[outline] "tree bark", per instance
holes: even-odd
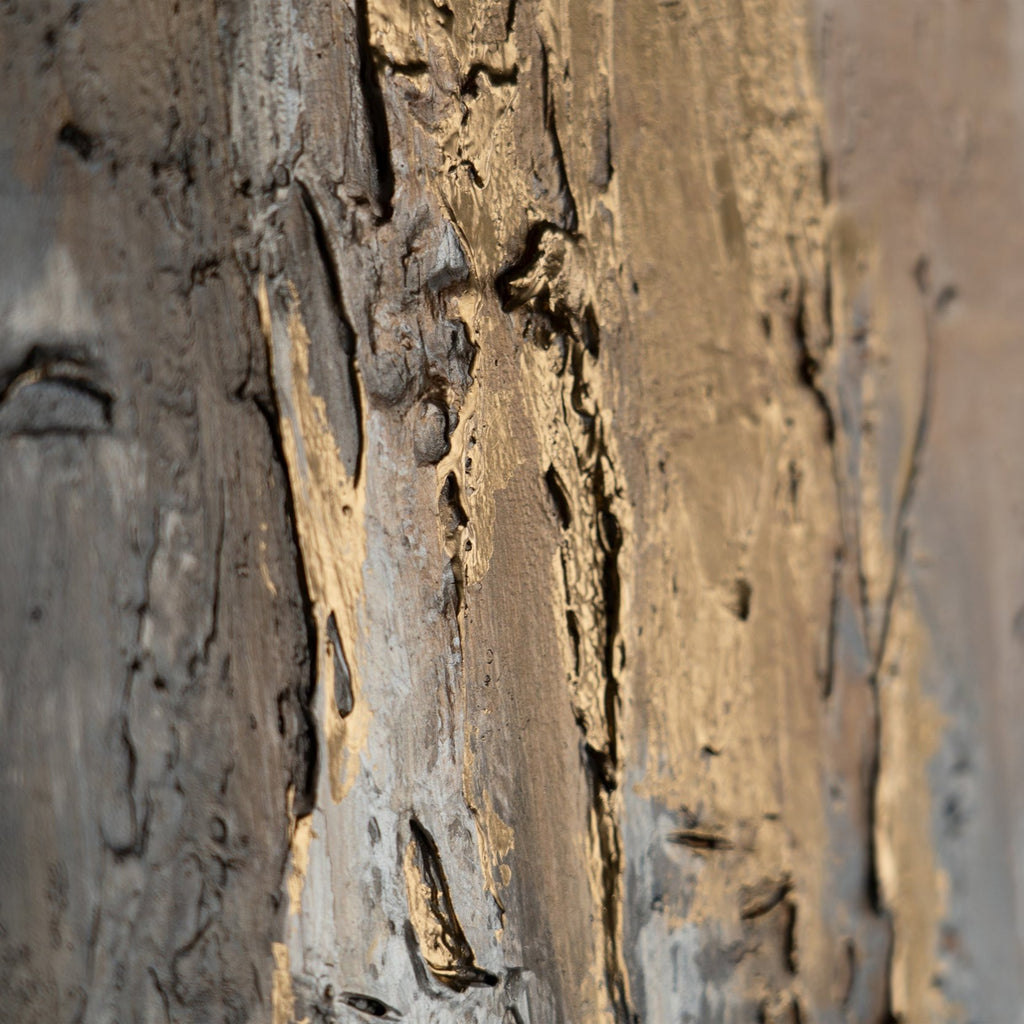
[[[0,894],[0,1020],[220,1021],[785,1022],[1024,1020],[1024,772],[1019,675],[1024,654],[1020,326],[1021,115],[1019,18],[993,0],[959,8],[810,1],[355,0],[0,0]]]

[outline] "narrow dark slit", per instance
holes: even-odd
[[[563,530],[568,529],[572,522],[572,512],[564,484],[553,465],[549,465],[545,475],[545,481],[550,498],[560,525]]]
[[[352,712],[354,705],[354,696],[351,681],[351,674],[343,648],[337,627],[335,615],[331,612],[327,621],[327,638],[332,650],[334,673],[333,689],[336,708],[341,717],[346,717]]]
[[[390,220],[393,212],[394,174],[390,153],[390,136],[384,99],[381,88],[371,43],[367,0],[355,0],[356,32],[359,61],[359,78],[368,120],[375,160],[377,183],[377,197],[382,222]]]

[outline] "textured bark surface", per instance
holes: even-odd
[[[1024,824],[1022,716],[1024,520],[1021,245],[1024,24],[1007,5],[869,1],[315,0],[0,0],[0,1020],[225,1021],[777,1022],[1024,1021]]]

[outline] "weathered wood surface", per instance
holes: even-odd
[[[615,4],[608,0],[199,0],[71,3],[0,1],[0,1019],[103,1022],[365,1020],[552,1022],[1020,1020],[1024,908],[1021,692],[1021,288],[1020,26],[1003,6],[727,0]]]

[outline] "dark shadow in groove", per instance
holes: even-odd
[[[567,168],[557,128],[555,104],[550,88],[549,69],[549,54],[546,46],[541,45],[541,67],[543,107],[545,128],[550,137],[559,180],[558,185],[564,207],[563,214],[565,221],[561,226],[563,230],[574,233],[578,227],[578,217],[577,206],[568,177]]]
[[[810,352],[807,335],[807,311],[803,286],[801,285],[791,323],[792,335],[798,351],[797,375],[801,383],[809,389],[822,412],[824,420],[825,438],[830,446],[834,444],[836,432],[835,418],[827,397],[818,380],[820,369],[819,363]]]
[[[364,101],[374,154],[377,180],[377,198],[380,209],[380,219],[385,222],[390,220],[393,213],[394,173],[390,153],[390,137],[385,104],[371,44],[367,0],[355,0],[356,40],[359,59],[359,80]]]
[[[79,126],[71,122],[66,122],[58,132],[58,142],[74,150],[81,160],[88,161],[96,147],[96,140],[88,133]]]
[[[331,611],[327,621],[327,638],[332,647],[334,672],[334,684],[333,689],[335,702],[338,713],[343,718],[347,717],[352,711],[354,706],[354,697],[351,681],[351,674],[338,631],[335,614]]]
[[[315,809],[319,758],[319,746],[316,722],[312,706],[315,695],[318,675],[318,636],[305,559],[298,529],[296,509],[280,423],[281,412],[275,391],[271,385],[269,402],[265,396],[254,396],[254,405],[267,424],[275,459],[282,471],[285,508],[291,542],[294,548],[302,613],[306,628],[307,654],[309,661],[309,672],[305,687],[300,689],[296,695],[304,728],[297,734],[295,754],[301,766],[293,777],[294,792],[292,812],[297,818],[310,814]]]
[[[411,850],[419,880],[414,883],[417,890],[426,890],[425,904],[419,910],[431,918],[429,935],[419,938],[420,954],[424,958],[431,973],[437,981],[456,992],[462,992],[470,986],[496,986],[498,977],[476,964],[474,954],[455,911],[437,846],[432,835],[413,817],[409,822],[412,839]],[[425,949],[430,951],[430,960],[425,953]]]
[[[549,495],[560,525],[563,530],[569,529],[572,522],[572,514],[569,499],[564,485],[559,474],[553,465],[549,465],[545,475],[545,481]]]
[[[353,475],[353,484],[358,487],[361,473],[365,440],[364,423],[364,413],[358,381],[358,373],[355,332],[347,313],[341,288],[340,270],[334,258],[326,226],[321,215],[315,199],[305,183],[297,179],[301,203],[311,225],[315,245],[326,276],[333,310],[341,326],[342,348],[348,358],[349,385],[357,435]]]
[[[340,998],[343,1003],[353,1009],[368,1016],[389,1020],[396,1020],[402,1017],[402,1013],[374,996],[352,992],[343,992]]]

